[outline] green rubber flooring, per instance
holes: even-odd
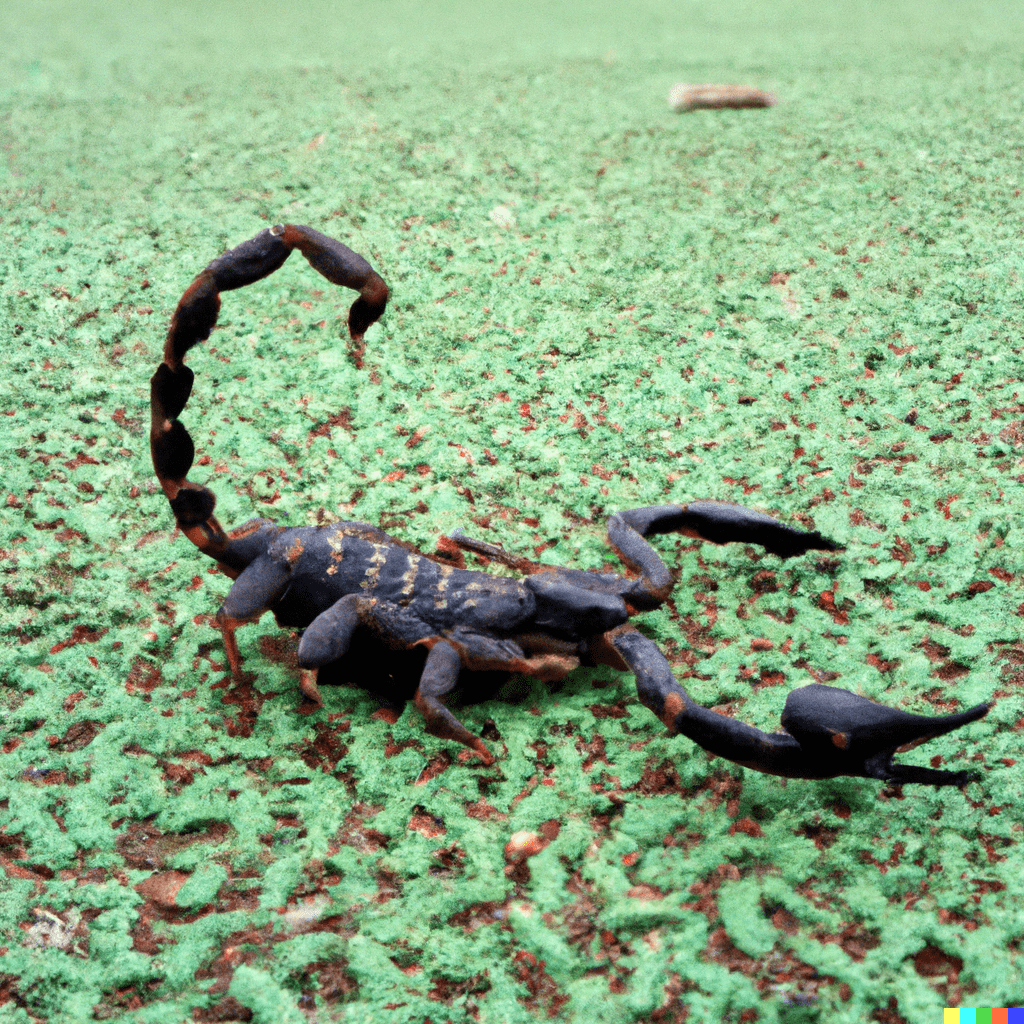
[[[534,4],[458,3],[6,2],[0,9],[0,860],[0,1020],[431,1024],[939,1021],[943,1006],[1008,1006],[1024,1001],[1023,910],[1024,471],[1022,25],[1016,4],[935,2]],[[351,299],[295,256],[273,277],[224,296],[218,330],[188,357],[197,382],[183,417],[198,446],[191,478],[212,487],[227,527],[257,515],[294,525],[359,519],[429,552],[454,529],[548,564],[615,570],[603,522],[618,509],[701,497],[733,500],[834,537],[846,550],[783,561],[749,546],[655,539],[677,581],[669,603],[636,619],[698,702],[772,731],[790,689],[820,681],[925,714],[996,701],[987,719],[902,756],[905,761],[979,773],[963,791],[860,780],[784,781],[711,757],[646,712],[628,675],[582,668],[560,684],[470,678],[456,712],[499,758],[491,768],[422,730],[406,661],[367,647],[315,712],[302,705],[294,663],[297,636],[268,617],[239,631],[246,676],[232,681],[212,619],[230,582],[176,530],[148,454],[148,388],[177,299],[209,260],[275,222],[310,224],[366,255],[391,286],[392,299],[358,369],[349,356],[344,322]],[[777,92],[772,109],[672,112],[666,96],[676,82],[732,82]],[[507,859],[505,846],[517,832],[535,833],[535,856]]]

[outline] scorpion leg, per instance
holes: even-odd
[[[346,595],[316,617],[303,634],[298,650],[298,663],[301,670],[300,689],[305,696],[317,704],[322,703],[317,684],[318,669],[322,666],[338,660],[347,653],[354,632],[361,622],[361,615],[368,603],[366,599],[358,595]]]
[[[321,666],[339,659],[347,653],[353,633],[360,624],[369,626],[388,642],[405,647],[424,645],[430,648],[414,700],[425,721],[427,731],[436,736],[456,741],[474,750],[486,764],[493,764],[494,758],[482,740],[467,729],[444,704],[444,697],[456,686],[462,662],[463,652],[447,640],[429,635],[403,617],[401,610],[386,602],[368,599],[360,595],[349,595],[342,598],[315,619],[306,630],[299,645],[298,658],[299,667],[310,674],[302,690],[308,698],[319,702],[315,672]]]
[[[370,625],[387,637],[393,633],[393,624],[389,623],[390,609],[359,595],[347,595],[318,616],[306,630],[299,645],[298,662],[300,668],[309,673],[302,688],[305,695],[316,702],[320,702],[316,684],[316,671],[321,666],[337,660],[346,654],[354,631],[361,623]],[[486,764],[494,763],[494,758],[482,740],[471,733],[445,705],[443,698],[456,686],[461,666],[461,653],[450,642],[437,638],[430,648],[415,697],[415,702],[425,721],[427,731],[436,736],[456,741],[474,750]]]
[[[227,596],[216,616],[217,625],[223,636],[223,641],[233,676],[236,680],[240,677],[242,661],[234,634],[241,625],[257,621],[281,596],[287,588],[290,578],[290,566],[268,553],[260,556],[251,561],[232,583]]]
[[[840,546],[817,532],[805,531],[780,522],[765,514],[731,503],[715,501],[696,501],[685,504],[672,504],[627,510],[612,515],[607,522],[609,540],[623,562],[642,576],[626,598],[635,609],[644,610],[656,607],[666,600],[672,588],[671,575],[661,557],[646,540],[648,536],[673,532],[720,544],[735,542],[755,543],[765,548],[768,552],[786,558],[802,554],[811,549],[830,551],[840,550]]]
[[[982,704],[961,713],[935,717],[915,715],[887,707],[837,688],[814,683],[790,693],[781,720],[786,733],[767,733],[696,704],[675,679],[668,662],[652,641],[632,629],[610,634],[611,644],[636,677],[639,699],[661,719],[673,734],[681,733],[712,753],[767,774],[808,779],[850,776],[880,779],[892,782],[961,786],[971,779],[971,774],[895,764],[891,761],[898,748],[942,735],[983,717],[992,705]]]
[[[462,661],[459,651],[446,640],[438,640],[430,649],[415,697],[415,702],[425,721],[427,731],[436,736],[458,742],[475,751],[486,765],[494,764],[495,759],[482,739],[470,732],[452,713],[442,700],[456,685]]]

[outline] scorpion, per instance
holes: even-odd
[[[207,487],[186,479],[195,457],[195,445],[179,417],[191,394],[194,374],[184,361],[189,349],[208,338],[217,321],[221,293],[249,285],[276,271],[296,248],[327,281],[359,292],[348,313],[348,331],[358,367],[367,329],[384,314],[389,288],[367,260],[340,242],[312,228],[285,223],[264,230],[212,261],[188,286],[171,319],[161,363],[151,381],[151,453],[155,471],[181,532],[233,581],[216,617],[233,678],[242,674],[236,630],[271,611],[279,625],[303,631],[298,647],[299,690],[319,705],[318,672],[344,658],[361,626],[394,651],[425,649],[426,656],[414,698],[429,734],[467,746],[487,766],[496,760],[482,738],[469,731],[445,704],[461,673],[498,670],[546,681],[558,681],[582,664],[632,672],[640,701],[674,734],[683,734],[708,752],[763,773],[792,778],[864,777],[892,783],[965,786],[973,774],[895,763],[895,753],[983,718],[991,703],[940,716],[917,715],[817,682],[789,692],[781,717],[782,731],[768,733],[696,703],[678,682],[664,653],[630,621],[634,615],[659,607],[670,596],[673,576],[647,537],[673,533],[718,544],[747,542],[785,560],[812,551],[837,552],[842,547],[820,533],[793,527],[759,511],[724,501],[704,500],[629,509],[607,519],[608,540],[628,572],[624,575],[538,564],[456,531],[447,541],[458,557],[447,560],[424,554],[366,523],[340,521],[324,526],[286,527],[258,517],[226,533],[214,515],[215,497]],[[515,578],[465,568],[464,550],[516,571]]]

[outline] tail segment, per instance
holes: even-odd
[[[151,380],[151,452],[155,471],[182,531],[204,553],[219,560],[230,542],[214,515],[215,497],[207,487],[186,480],[195,456],[194,442],[179,418],[191,393],[194,375],[183,361],[189,349],[208,338],[216,323],[220,305],[220,293],[249,285],[279,269],[294,248],[300,250],[314,269],[331,282],[360,292],[349,312],[348,325],[358,366],[362,356],[364,331],[384,313],[389,294],[386,284],[365,259],[341,243],[307,226],[279,225],[263,231],[211,262],[194,280],[183,295],[172,318],[161,363]]]

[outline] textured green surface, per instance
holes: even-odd
[[[0,1012],[4,1020],[515,1021],[933,1021],[944,1005],[1021,1005],[1021,779],[1024,409],[1021,350],[1021,29],[1016,5],[923,4],[629,5],[386,4],[342,11],[325,4],[75,4],[6,2],[0,10],[0,219],[3,717],[0,771]],[[672,603],[643,620],[696,698],[772,729],[788,690],[818,678],[918,711],[999,701],[986,720],[908,756],[982,772],[964,794],[851,780],[783,783],[709,758],[664,730],[636,701],[628,677],[580,671],[559,690],[522,682],[460,712],[501,757],[487,770],[423,733],[413,708],[390,726],[360,688],[326,688],[324,711],[303,717],[287,655],[295,645],[269,620],[240,634],[257,699],[225,684],[218,637],[208,624],[228,585],[179,534],[153,481],[146,442],[148,382],[180,291],[211,257],[279,219],[314,225],[366,254],[392,286],[394,299],[357,372],[340,341],[348,302],[295,257],[275,277],[225,299],[220,329],[191,359],[199,382],[186,414],[226,524],[260,513],[297,524],[342,514],[380,525],[428,550],[452,528],[578,568],[611,564],[602,521],[614,509],[694,496],[734,499],[816,527],[848,545],[837,563],[661,542],[679,580]],[[774,110],[673,115],[664,99],[673,81],[739,81],[779,91]],[[527,866],[507,870],[502,847],[520,829],[555,837]]]

